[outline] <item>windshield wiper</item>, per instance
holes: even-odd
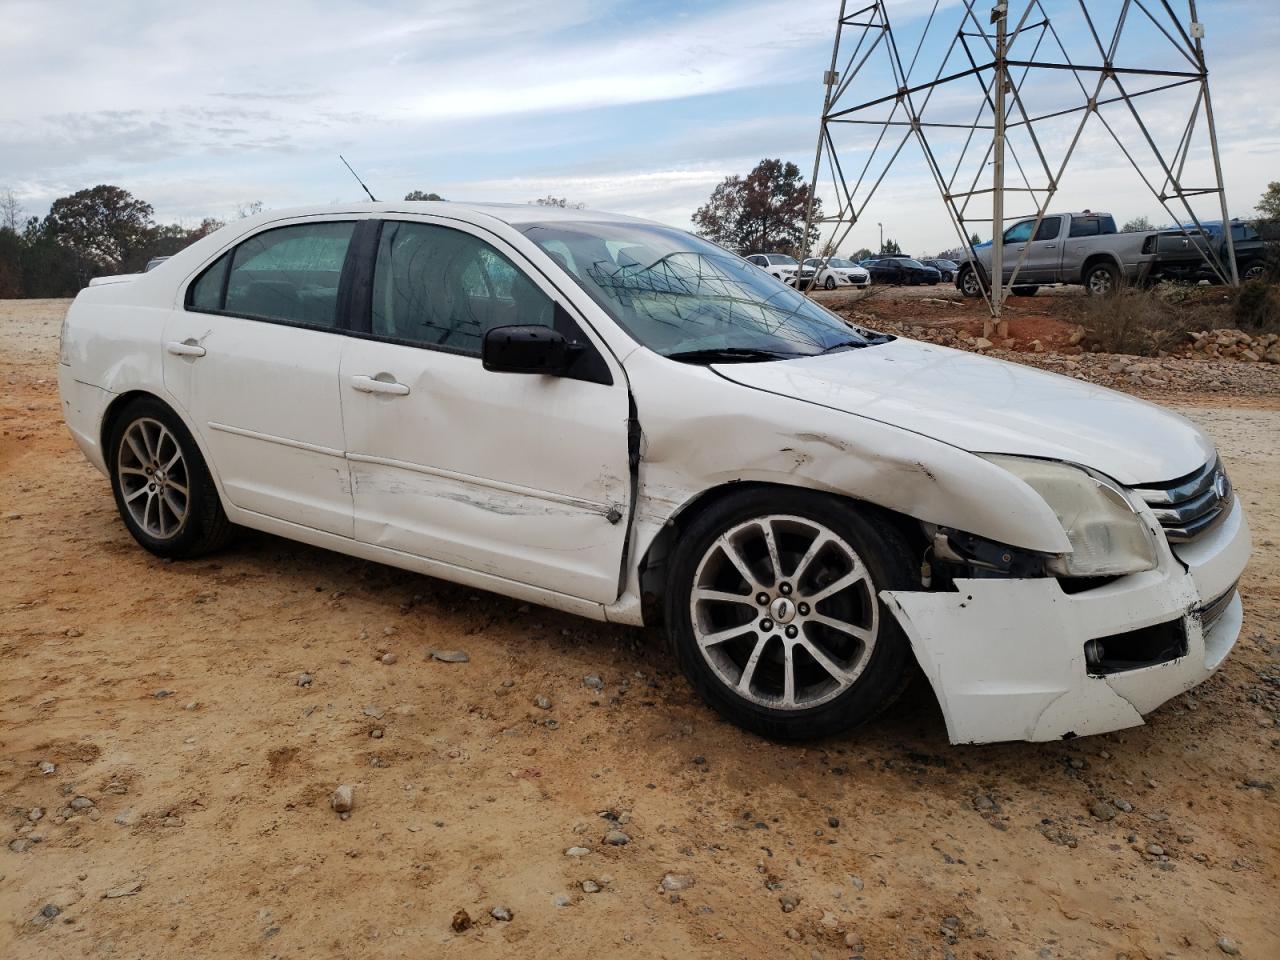
[[[666,355],[668,359],[689,363],[726,363],[764,361],[787,359],[805,355],[798,353],[786,353],[762,348],[740,347],[718,347],[680,351]]]

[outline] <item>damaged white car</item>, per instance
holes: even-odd
[[[383,203],[268,213],[222,228],[143,275],[96,280],[71,306],[62,334],[59,379],[65,418],[82,451],[110,480],[124,525],[142,546],[163,557],[191,557],[221,546],[237,524],[611,622],[663,624],[689,681],[719,712],[754,732],[787,739],[837,734],[873,716],[893,700],[918,662],[937,695],[952,741],[1045,740],[1120,729],[1211,675],[1242,629],[1237,583],[1250,552],[1246,521],[1211,442],[1187,420],[1136,399],[1026,367],[856,328],[738,257],[682,231],[622,216],[528,206]]]

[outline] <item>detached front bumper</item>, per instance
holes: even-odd
[[[1127,576],[1091,590],[1068,595],[1055,578],[957,580],[955,592],[885,591],[880,595],[901,624],[937,696],[953,744],[1019,740],[1044,741],[1112,731],[1142,724],[1143,715],[1208,678],[1221,664],[1236,641],[1242,625],[1242,603],[1234,588],[1250,556],[1250,535],[1238,498],[1227,519],[1195,541],[1172,550],[1161,537],[1160,565],[1153,571]],[[1135,632],[1164,625],[1185,641],[1185,653],[1151,664],[1105,672],[1087,662],[1085,644],[1092,640],[1121,642]]]

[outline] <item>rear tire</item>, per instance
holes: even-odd
[[[1108,262],[1101,262],[1092,265],[1087,268],[1082,279],[1087,292],[1091,296],[1105,297],[1114,295],[1120,291],[1120,274],[1115,265]]]
[[[728,720],[763,737],[789,741],[825,737],[846,731],[878,715],[902,693],[913,661],[909,645],[896,620],[879,599],[880,590],[918,588],[912,555],[900,534],[874,512],[833,496],[802,490],[757,489],[728,497],[699,516],[682,535],[670,568],[665,599],[667,634],[685,675],[698,693]]]
[[[228,542],[235,530],[223,510],[218,492],[197,445],[179,417],[166,405],[152,396],[131,402],[111,423],[105,455],[116,505],[128,531],[140,545],[158,556],[175,559],[196,557],[216,550]]]

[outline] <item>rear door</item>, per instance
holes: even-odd
[[[354,496],[356,537],[369,543],[602,604],[617,599],[630,502],[628,443],[629,396],[622,368],[576,317],[571,304],[544,275],[497,235],[454,220],[419,218],[383,221],[376,247],[363,331],[346,342],[341,362],[341,399]],[[481,341],[487,329],[514,324],[552,325],[587,348],[565,377],[488,372],[480,364]]]
[[[355,218],[292,222],[261,230],[215,261],[189,286],[184,309],[175,310],[165,328],[164,374],[166,386],[183,408],[202,439],[229,502],[247,511],[348,537],[353,533],[352,505],[343,434],[338,372],[347,318],[344,303],[344,269],[357,222]]]

